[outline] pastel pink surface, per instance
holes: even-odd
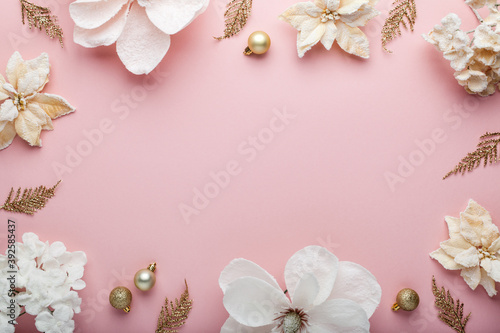
[[[484,131],[500,131],[499,94],[485,99],[470,97],[456,82],[446,59],[421,37],[451,11],[463,17],[465,29],[473,29],[477,21],[461,0],[417,2],[419,14],[414,33],[407,32],[388,46],[395,54],[384,53],[380,46],[380,30],[392,1],[383,0],[376,6],[383,14],[363,28],[371,42],[371,58],[367,61],[345,54],[336,46],[329,52],[318,44],[300,60],[296,53],[296,31],[276,17],[296,1],[255,2],[250,21],[239,36],[219,42],[211,38],[222,33],[225,0],[213,0],[206,12],[179,34],[172,36],[172,45],[163,62],[150,76],[133,76],[120,63],[114,47],[86,49],[72,43],[73,24],[68,13],[69,0],[40,2],[52,7],[66,33],[65,48],[20,24],[19,2],[11,1],[1,4],[0,65],[3,69],[14,50],[28,60],[48,51],[52,67],[47,92],[61,95],[78,108],[76,112],[54,121],[55,131],[42,133],[43,149],[31,148],[19,138],[0,154],[0,193],[5,197],[11,187],[49,185],[63,179],[55,197],[35,217],[0,212],[0,244],[5,248],[8,217],[16,221],[18,239],[24,232],[33,231],[44,241],[63,241],[70,251],[85,250],[89,261],[85,268],[82,313],[75,316],[77,332],[153,332],[165,296],[171,299],[181,296],[186,278],[195,305],[182,332],[218,332],[227,317],[218,283],[219,272],[235,257],[251,259],[273,274],[284,289],[283,271],[289,256],[309,244],[324,245],[341,260],[353,261],[367,267],[377,278],[383,290],[382,302],[371,319],[371,332],[452,332],[438,320],[431,290],[432,275],[472,312],[468,332],[497,332],[500,297],[489,298],[481,287],[472,292],[456,271],[448,272],[427,255],[448,237],[444,215],[458,216],[471,197],[490,211],[497,226],[500,222],[498,179],[499,166],[481,168],[470,174],[440,180],[475,144]],[[272,47],[265,56],[242,56],[249,33],[262,29],[272,37]],[[398,290],[407,287],[417,290],[422,301],[413,313],[395,313],[390,310]],[[150,292],[139,292],[133,285],[133,274],[153,261],[158,262],[157,283]],[[126,315],[108,305],[109,291],[120,284],[133,291],[132,311]],[[208,205],[186,219],[181,213],[182,204],[192,206],[196,191],[209,191]],[[212,174],[226,169],[229,162],[236,172],[215,189]],[[33,320],[23,315],[15,332],[34,332]],[[401,172],[404,181],[389,186],[385,175]],[[294,115],[284,123],[274,119],[277,110]],[[398,171],[402,159],[414,161],[417,166]],[[260,135],[265,144],[252,149],[249,142]],[[440,139],[432,145],[428,144],[436,130]],[[96,134],[104,123],[108,133]]]

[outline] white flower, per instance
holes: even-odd
[[[116,42],[116,49],[119,57],[128,70],[135,74],[147,74],[155,68],[166,54],[170,46],[170,35],[177,33],[188,25],[200,14],[204,12],[210,0],[184,0],[180,1],[158,0],[77,0],[70,5],[70,14],[76,25],[74,32],[74,41],[85,47],[94,47],[112,44]]]
[[[465,3],[474,8],[477,9],[483,8],[484,6],[488,6],[488,8],[494,9],[497,2],[497,0],[465,0]]]
[[[378,0],[316,0],[313,2],[303,2],[295,4],[282,13],[279,18],[289,23],[298,30],[297,47],[299,57],[303,57],[305,53],[320,41],[328,51],[330,49],[336,39],[341,48],[347,52],[363,58],[369,58],[369,43],[367,37],[358,27],[363,26],[371,19],[380,13],[373,7],[377,4]]]
[[[0,102],[2,102],[0,109],[0,150],[10,146],[16,134],[33,146],[41,146],[40,134],[42,130],[53,130],[52,119],[71,113],[75,110],[65,99],[57,95],[47,94],[41,92],[49,80],[50,65],[48,55],[44,52],[36,59],[25,61],[17,50],[8,61],[6,72],[8,82],[0,74]]]
[[[460,30],[461,20],[456,14],[451,13],[441,20],[442,25],[436,25],[428,35],[421,35],[424,39],[435,46],[439,51],[443,52],[443,57],[449,61],[452,68],[459,71],[464,69],[474,53],[470,46],[470,39],[464,31]]]
[[[0,332],[5,333],[14,333],[15,331],[15,326],[8,322],[12,319],[4,313],[2,312],[0,312]]]
[[[491,27],[485,24],[481,24],[475,29],[474,36],[474,46],[480,49],[490,50],[496,53],[500,52],[500,35],[494,31]]]
[[[234,259],[222,272],[219,281],[220,286],[224,293],[223,303],[230,316],[221,329],[221,333],[245,332],[250,333],[278,332],[293,333],[303,332],[310,333],[337,332],[351,333],[369,332],[369,319],[380,302],[381,296],[381,289],[374,276],[360,265],[350,262],[339,262],[335,256],[323,247],[309,246],[299,251],[290,258],[285,269],[285,278],[289,299],[272,276],[255,263],[244,259]]]
[[[55,308],[53,314],[46,310],[37,315],[35,319],[35,325],[38,331],[46,333],[72,333],[74,329],[75,325],[72,319],[73,315],[73,311],[70,307],[62,306]]]
[[[448,216],[445,219],[448,225],[450,239],[440,243],[440,248],[429,255],[436,260],[445,268],[451,270],[461,270],[461,275],[473,291],[480,284],[484,287],[490,297],[496,295],[495,282],[500,282],[500,234],[497,226],[493,224],[490,214],[482,207],[471,199],[465,211],[460,214],[460,218],[456,218]]]

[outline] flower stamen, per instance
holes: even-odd
[[[308,316],[303,309],[294,308],[296,309],[289,308],[285,311],[281,312],[279,316],[274,320],[278,322],[277,328],[280,329],[282,333],[299,333],[303,331],[308,325]]]
[[[321,21],[322,23],[326,23],[329,19],[330,20],[334,21],[339,19],[340,17],[340,16],[336,11],[332,12],[328,9],[325,9],[321,16]]]
[[[17,107],[18,111],[23,111],[26,109],[27,103],[26,98],[25,100],[24,94],[20,93],[14,96],[13,104]]]

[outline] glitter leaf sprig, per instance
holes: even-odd
[[[436,285],[436,281],[433,275],[432,282],[432,291],[435,298],[435,304],[439,311],[438,318],[454,330],[459,333],[465,333],[465,327],[471,315],[470,312],[464,319],[463,309],[464,305],[458,298],[455,305],[455,301],[449,292],[449,289],[447,292],[443,286],[440,290]]]
[[[391,53],[393,52],[389,50],[386,47],[387,44],[398,36],[401,36],[401,24],[407,29],[414,30],[414,26],[416,21],[417,13],[416,5],[415,0],[396,0],[393,4],[395,7],[389,11],[389,16],[386,20],[383,26],[382,31],[382,35],[381,39],[382,43],[382,46],[386,52]]]
[[[447,173],[443,178],[443,180],[454,174],[460,173],[464,174],[466,171],[470,172],[481,165],[482,161],[484,166],[498,162],[498,156],[497,147],[500,142],[500,132],[491,133],[489,131],[480,137],[480,141],[477,145],[476,151],[469,153],[456,165],[454,169]]]
[[[23,192],[21,188],[19,188],[16,193],[12,187],[10,193],[3,206],[0,206],[0,210],[1,209],[12,212],[21,213],[32,215],[37,211],[41,209],[46,205],[47,201],[55,195],[55,190],[61,181],[58,181],[57,184],[50,188],[46,188],[45,186],[40,186],[34,189],[32,188],[26,189],[25,188]]]
[[[39,6],[26,0],[19,0],[21,4],[22,16],[22,23],[25,24],[25,18],[27,19],[28,23],[30,29],[34,27],[40,30],[44,29],[47,36],[51,38],[58,38],[62,48],[64,46],[63,41],[63,30],[59,25],[56,16],[51,14],[50,8],[46,7]]]
[[[180,300],[175,299],[175,307],[173,302],[168,300],[168,298],[165,299],[165,304],[162,308],[158,320],[157,328],[155,332],[158,333],[177,333],[179,328],[184,325],[188,317],[189,312],[192,308],[192,303],[193,301],[189,299],[189,295],[187,282],[185,281],[186,288],[183,294],[181,295]]]
[[[224,39],[229,38],[239,33],[246,24],[249,16],[250,16],[252,7],[252,0],[231,0],[227,5],[227,9],[224,15],[225,19],[225,26],[224,35],[219,37],[214,37],[215,39],[220,40]]]

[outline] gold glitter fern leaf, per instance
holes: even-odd
[[[417,12],[415,0],[396,0],[393,4],[395,7],[389,11],[389,16],[386,20],[382,29],[382,46],[386,52],[393,53],[385,47],[391,41],[402,34],[401,29],[401,24],[407,29],[414,30],[414,26],[416,21]]]
[[[435,296],[435,304],[439,311],[438,318],[454,330],[459,333],[465,333],[465,327],[472,313],[469,313],[464,319],[464,314],[463,309],[464,305],[458,298],[455,305],[455,301],[448,290],[447,292],[443,286],[440,290],[436,285],[436,281],[433,275],[432,281],[433,285],[432,286],[433,295]]]
[[[62,29],[58,24],[57,17],[51,14],[51,10],[49,8],[36,5],[26,0],[19,0],[21,4],[22,16],[22,23],[25,24],[25,18],[27,19],[28,23],[30,29],[34,27],[40,30],[44,29],[47,36],[51,38],[51,39],[57,37],[62,47],[63,47],[63,33]]]
[[[480,137],[480,142],[479,142],[475,151],[466,155],[454,169],[447,173],[443,178],[443,180],[454,174],[460,173],[464,174],[466,171],[470,172],[477,167],[483,163],[485,167],[486,165],[498,162],[498,156],[497,147],[500,142],[500,132],[490,133],[488,132]]]
[[[61,181],[58,181],[57,184],[50,188],[46,188],[45,186],[41,186],[34,189],[30,188],[23,191],[19,188],[16,193],[12,187],[10,193],[3,206],[0,206],[0,208],[7,211],[27,214],[32,215],[37,211],[45,206],[47,201],[55,195],[55,190]]]
[[[226,27],[224,31],[224,35],[219,37],[214,37],[215,39],[220,40],[232,37],[240,32],[242,28],[246,25],[248,17],[250,16],[252,7],[252,0],[233,0],[228,3],[226,12],[224,13]]]
[[[158,319],[158,324],[155,333],[177,333],[179,328],[184,325],[189,313],[192,308],[192,303],[193,301],[189,299],[189,295],[187,282],[185,280],[186,288],[183,294],[181,295],[180,300],[175,299],[175,307],[173,302],[169,302],[168,298],[165,299],[165,305],[163,306]]]

